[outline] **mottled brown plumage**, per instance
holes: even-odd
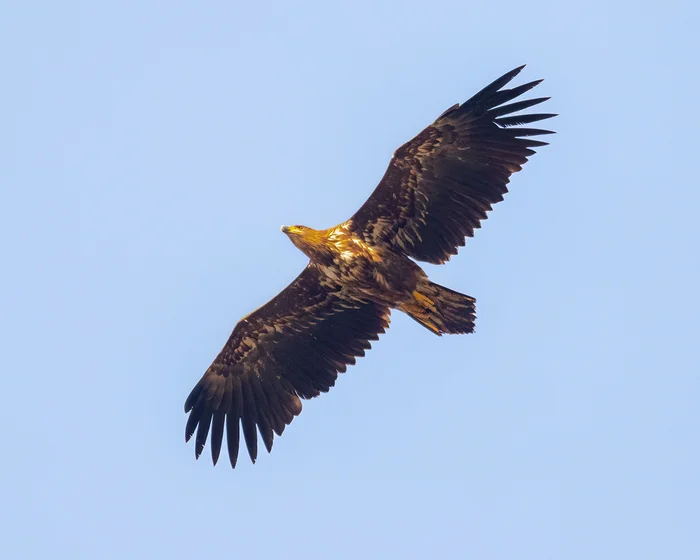
[[[341,373],[370,347],[370,343],[388,328],[390,309],[399,309],[437,335],[474,332],[475,299],[431,282],[414,260],[443,264],[472,236],[494,204],[502,200],[511,174],[520,170],[536,147],[547,144],[529,137],[551,133],[545,130],[518,127],[554,116],[550,114],[509,115],[547,100],[540,98],[508,103],[541,82],[535,81],[510,89],[501,89],[519,73],[522,66],[502,76],[466,102],[450,108],[431,125],[396,151],[383,178],[364,205],[348,221],[323,231],[300,226],[282,227],[293,243],[309,257],[309,264],[287,288],[266,304],[241,320],[235,327],[227,343],[186,400],[186,441],[196,433],[195,454],[199,457],[210,434],[213,463],[219,459],[225,427],[229,459],[235,468],[238,455],[241,431],[252,462],[256,461],[258,434],[270,452],[275,432],[279,436],[301,410],[301,401],[328,391]]]

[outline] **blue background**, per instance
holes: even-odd
[[[698,292],[700,273],[698,221],[698,8],[688,2],[412,2],[293,3],[171,2],[6,2],[0,8],[0,188],[2,391],[0,489],[0,556],[7,558],[273,558],[700,559]],[[238,318],[270,299],[305,266],[305,257],[278,231],[281,224],[300,223],[321,229],[344,220],[365,200],[382,175],[393,151],[449,107],[521,63],[529,63],[516,83],[546,78],[532,94],[553,96],[541,109],[561,114],[551,125],[558,133],[511,182],[512,190],[471,242],[446,267],[425,266],[433,280],[478,298],[477,334],[436,338],[403,315],[393,314],[392,328],[329,394],[305,403],[304,411],[253,467],[245,456],[234,472],[224,460],[213,469],[208,452],[196,463],[192,444],[184,445],[184,399],[224,343]]]

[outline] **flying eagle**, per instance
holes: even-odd
[[[345,372],[389,326],[390,310],[399,309],[436,335],[474,332],[475,299],[431,282],[415,261],[443,264],[472,236],[494,204],[504,199],[511,174],[520,170],[535,148],[548,144],[530,137],[553,133],[547,130],[519,126],[556,116],[544,113],[511,115],[549,99],[545,97],[507,103],[541,83],[539,79],[511,89],[502,89],[522,70],[522,66],[503,75],[464,103],[452,106],[413,139],[395,151],[386,173],[370,197],[350,219],[330,229],[318,230],[303,226],[282,226],[282,230],[311,261],[296,279],[273,299],[238,322],[225,346],[186,399],[186,442],[196,433],[195,456],[200,457],[210,432],[213,464],[219,457],[226,427],[228,453],[232,468],[237,464],[241,429],[252,462],[257,458],[257,431],[269,453],[275,432],[279,436],[302,410],[301,399],[311,399],[333,387],[339,372]]]

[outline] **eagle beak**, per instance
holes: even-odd
[[[284,226],[284,225],[280,228],[283,233],[288,234],[290,232],[290,228],[288,226]]]

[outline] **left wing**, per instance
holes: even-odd
[[[195,456],[200,457],[211,428],[211,451],[214,464],[219,460],[225,424],[230,465],[235,468],[238,456],[241,424],[250,459],[256,462],[258,430],[269,453],[272,447],[274,434],[280,435],[302,408],[300,398],[309,399],[329,390],[335,383],[338,372],[345,372],[348,364],[355,364],[355,357],[362,356],[389,324],[389,309],[371,302],[348,299],[341,287],[322,285],[320,271],[310,263],[295,280],[272,300],[240,321],[234,329],[228,341],[186,400],[185,409],[189,416],[186,426],[186,442],[196,433]]]
[[[517,75],[523,67],[519,67],[498,79],[464,103],[450,108],[431,125],[396,151],[383,178],[369,198],[348,222],[350,230],[361,236],[369,243],[377,245],[385,244],[418,260],[438,264],[445,262],[465,244],[465,237],[471,237],[494,204],[502,200],[511,174],[521,170],[522,166],[534,152],[532,148],[547,144],[527,137],[552,133],[547,130],[511,127],[550,118],[554,114],[532,114],[504,116],[543,102],[549,98],[531,99],[504,105],[539,84],[541,80],[532,82],[510,89],[501,89]]]

